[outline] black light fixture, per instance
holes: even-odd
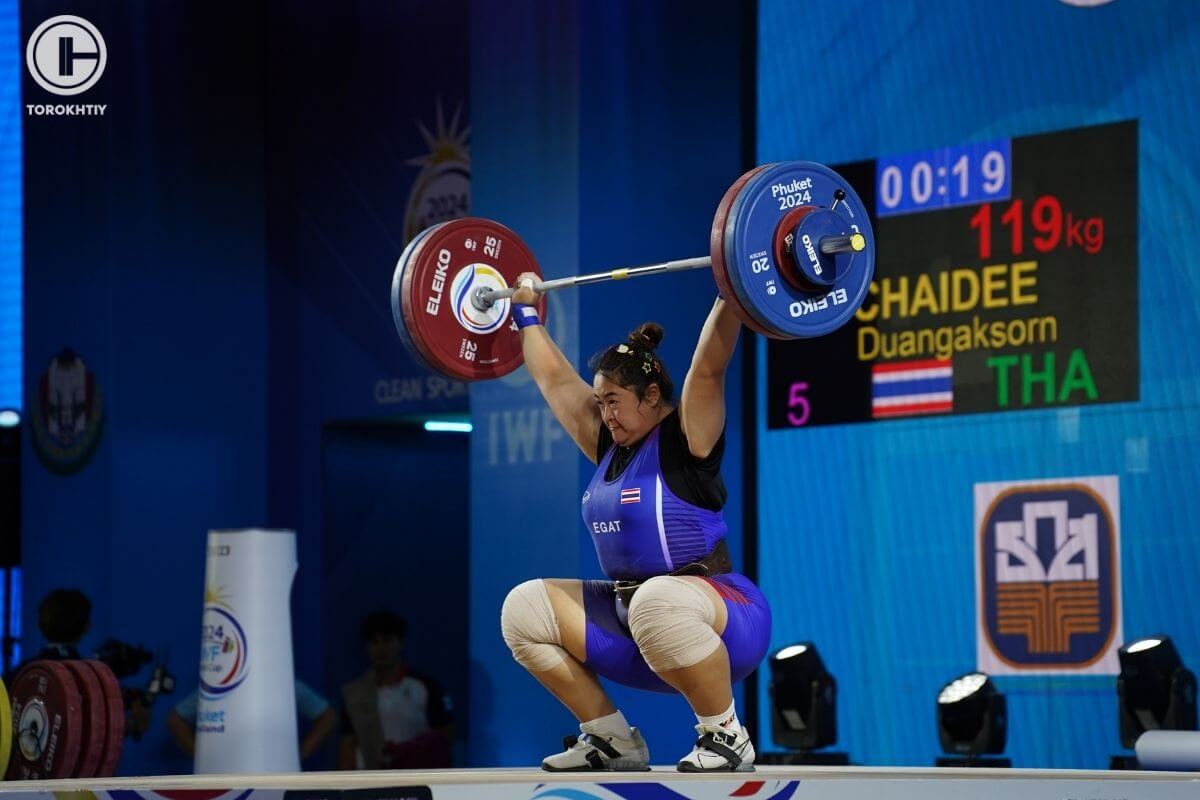
[[[936,703],[938,733],[942,749],[952,757],[939,757],[936,762],[937,766],[974,766],[1011,767],[1009,759],[980,757],[986,754],[999,754],[1004,752],[1007,736],[1007,713],[1005,696],[998,691],[988,675],[980,672],[973,672],[958,677],[946,684],[939,692]]]
[[[769,661],[771,675],[770,692],[772,700],[772,736],[775,743],[792,751],[775,763],[836,765],[849,763],[846,753],[813,752],[835,743],[837,736],[836,703],[836,681],[826,668],[813,642],[802,642],[785,647],[775,652]]]
[[[1122,746],[1132,749],[1140,735],[1151,730],[1197,730],[1196,676],[1184,666],[1172,640],[1164,634],[1129,641],[1118,650],[1120,673],[1117,680],[1120,735]]]

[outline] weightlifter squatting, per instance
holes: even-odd
[[[603,690],[596,675],[636,688],[683,694],[696,714],[698,739],[676,766],[682,772],[753,771],[755,750],[736,713],[731,686],[758,666],[770,642],[771,611],[765,597],[749,579],[733,570],[725,543],[726,527],[721,510],[728,496],[719,471],[725,445],[725,376],[741,327],[733,309],[718,297],[705,322],[678,400],[668,370],[656,353],[664,329],[653,323],[643,324],[624,341],[602,350],[589,362],[590,383],[581,377],[552,340],[537,314],[536,276],[527,272],[518,279],[512,312],[520,333],[525,364],[559,423],[597,468],[581,500],[582,514],[608,582],[535,578],[511,589],[501,611],[501,631],[516,660],[580,720],[580,736],[565,739],[566,749],[542,760],[545,771],[646,770],[650,762],[647,744]]]

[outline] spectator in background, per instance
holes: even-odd
[[[33,660],[62,660],[82,658],[78,650],[79,643],[90,628],[92,604],[86,595],[76,589],[56,589],[47,594],[38,605],[38,627],[44,639],[44,647]]]
[[[299,715],[311,723],[308,732],[302,737],[299,748],[302,761],[318,751],[337,726],[337,717],[329,702],[301,681],[295,680],[296,708]],[[198,709],[199,693],[195,690],[176,704],[167,716],[167,727],[174,740],[181,750],[191,757],[195,755],[195,727]]]
[[[38,627],[43,639],[43,647],[34,657],[25,659],[12,668],[11,672],[4,675],[4,682],[10,686],[16,676],[26,664],[40,660],[72,660],[82,658],[77,647],[89,629],[92,605],[87,596],[77,589],[56,589],[44,596],[38,607]]]
[[[361,677],[342,686],[343,712],[342,731],[338,765],[340,769],[393,769],[436,768],[451,766],[451,746],[453,731],[448,700],[434,681],[408,670],[401,657],[407,625],[401,617],[389,611],[378,611],[367,616],[359,632],[371,667]]]

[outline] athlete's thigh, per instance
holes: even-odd
[[[695,576],[681,576],[685,580],[698,588],[709,600],[715,610],[715,618],[713,626],[714,631],[719,635],[724,634],[728,621],[728,610],[724,599],[713,586],[710,580]]]
[[[720,596],[726,609],[727,623],[721,635],[729,656],[731,677],[735,682],[743,678],[757,667],[768,649],[771,632],[771,610],[766,598],[754,583],[740,573],[724,573],[707,580],[711,589]]]
[[[583,596],[583,581],[576,579],[543,579],[558,624],[562,645],[572,657],[581,662],[586,661],[586,617]]]

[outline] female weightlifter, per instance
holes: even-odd
[[[725,445],[724,378],[741,326],[732,309],[719,298],[705,322],[678,403],[668,371],[655,352],[664,334],[659,324],[644,323],[624,342],[605,349],[590,361],[591,383],[582,379],[552,340],[537,316],[533,274],[520,276],[512,308],[520,333],[525,363],[556,418],[597,468],[580,505],[607,581],[536,579],[520,584],[507,595],[501,614],[502,633],[516,660],[578,717],[581,735],[565,739],[566,750],[543,759],[547,771],[646,770],[650,761],[646,743],[600,687],[597,674],[631,687],[684,694],[696,715],[699,739],[677,765],[684,772],[752,771],[755,751],[736,714],[730,685],[757,667],[768,647],[771,617],[767,600],[750,580],[732,570],[725,542],[726,528],[721,511],[727,496],[719,469]]]

